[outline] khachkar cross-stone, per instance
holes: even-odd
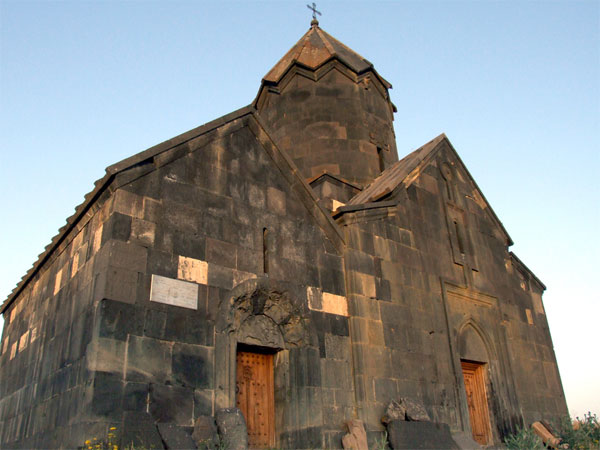
[[[312,8],[310,5],[306,5],[312,12],[312,17],[311,26],[318,25],[318,21],[316,17],[317,13],[320,17],[322,14],[316,9],[316,5],[313,1],[312,6]]]

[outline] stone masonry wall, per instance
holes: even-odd
[[[306,180],[326,172],[362,186],[368,185],[381,171],[378,152],[379,148],[386,168],[398,159],[393,128],[392,106],[375,86],[376,81],[355,82],[352,78],[357,76],[336,66],[316,81],[298,74],[288,81],[282,81],[281,94],[270,93],[265,105],[260,107],[260,113],[267,123],[275,141],[285,151],[290,155]]]
[[[487,358],[488,398],[494,441],[499,442],[504,434],[521,424],[521,415],[526,422],[542,419],[554,420],[568,414],[541,300],[542,288],[534,278],[507,250],[505,235],[486,209],[487,205],[452,152],[447,148],[423,170],[409,188],[395,193],[398,207],[376,209],[347,214],[343,217],[349,249],[345,258],[349,287],[350,332],[354,343],[355,377],[360,414],[373,431],[381,428],[380,419],[388,402],[400,396],[416,398],[424,403],[433,420],[450,424],[453,429],[470,431],[460,363],[463,337],[473,329],[486,349],[482,359]],[[451,167],[451,173],[444,175],[446,165]]]
[[[120,230],[106,246],[108,257],[105,269],[99,276],[102,302],[98,305],[97,328],[92,364],[94,371],[93,412],[103,421],[124,431],[123,441],[157,445],[152,433],[154,423],[167,423],[190,428],[199,415],[211,415],[220,407],[235,405],[235,399],[222,394],[223,387],[214,381],[221,378],[221,362],[229,356],[217,353],[215,323],[233,288],[251,279],[264,276],[263,242],[265,238],[269,280],[281,283],[310,316],[317,334],[316,347],[290,348],[286,354],[289,385],[284,387],[276,407],[286,411],[277,430],[281,445],[291,447],[322,446],[322,440],[341,433],[344,419],[351,418],[353,393],[350,377],[349,345],[343,264],[341,256],[324,234],[250,130],[241,126],[233,126],[233,131],[217,133],[213,140],[192,140],[176,150],[184,155],[115,192],[116,207],[111,216]],[[153,281],[157,276],[195,284],[198,290],[197,309],[170,305],[150,300]],[[321,389],[329,401],[321,401]]]
[[[1,348],[0,365],[2,376],[0,384],[0,443],[9,448],[59,447],[69,445],[69,435],[84,440],[87,432],[105,431],[88,428],[85,422],[94,422],[87,414],[89,403],[89,392],[92,376],[86,357],[93,334],[94,313],[93,308],[98,268],[103,265],[103,245],[108,242],[118,226],[110,216],[114,203],[103,198],[66,237],[37,273],[15,299],[4,315],[5,322]]]

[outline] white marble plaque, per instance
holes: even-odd
[[[150,300],[166,304],[198,310],[198,285],[194,283],[173,279],[153,274],[151,284]]]

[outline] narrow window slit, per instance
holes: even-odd
[[[268,275],[269,269],[269,265],[268,244],[268,230],[267,228],[263,228],[263,272]]]

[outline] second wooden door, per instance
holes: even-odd
[[[275,446],[274,384],[273,379],[273,354],[258,353],[246,351],[237,351],[237,364],[236,387],[237,396],[236,400],[237,406],[243,413],[247,423],[249,446],[255,448],[266,448]]]

